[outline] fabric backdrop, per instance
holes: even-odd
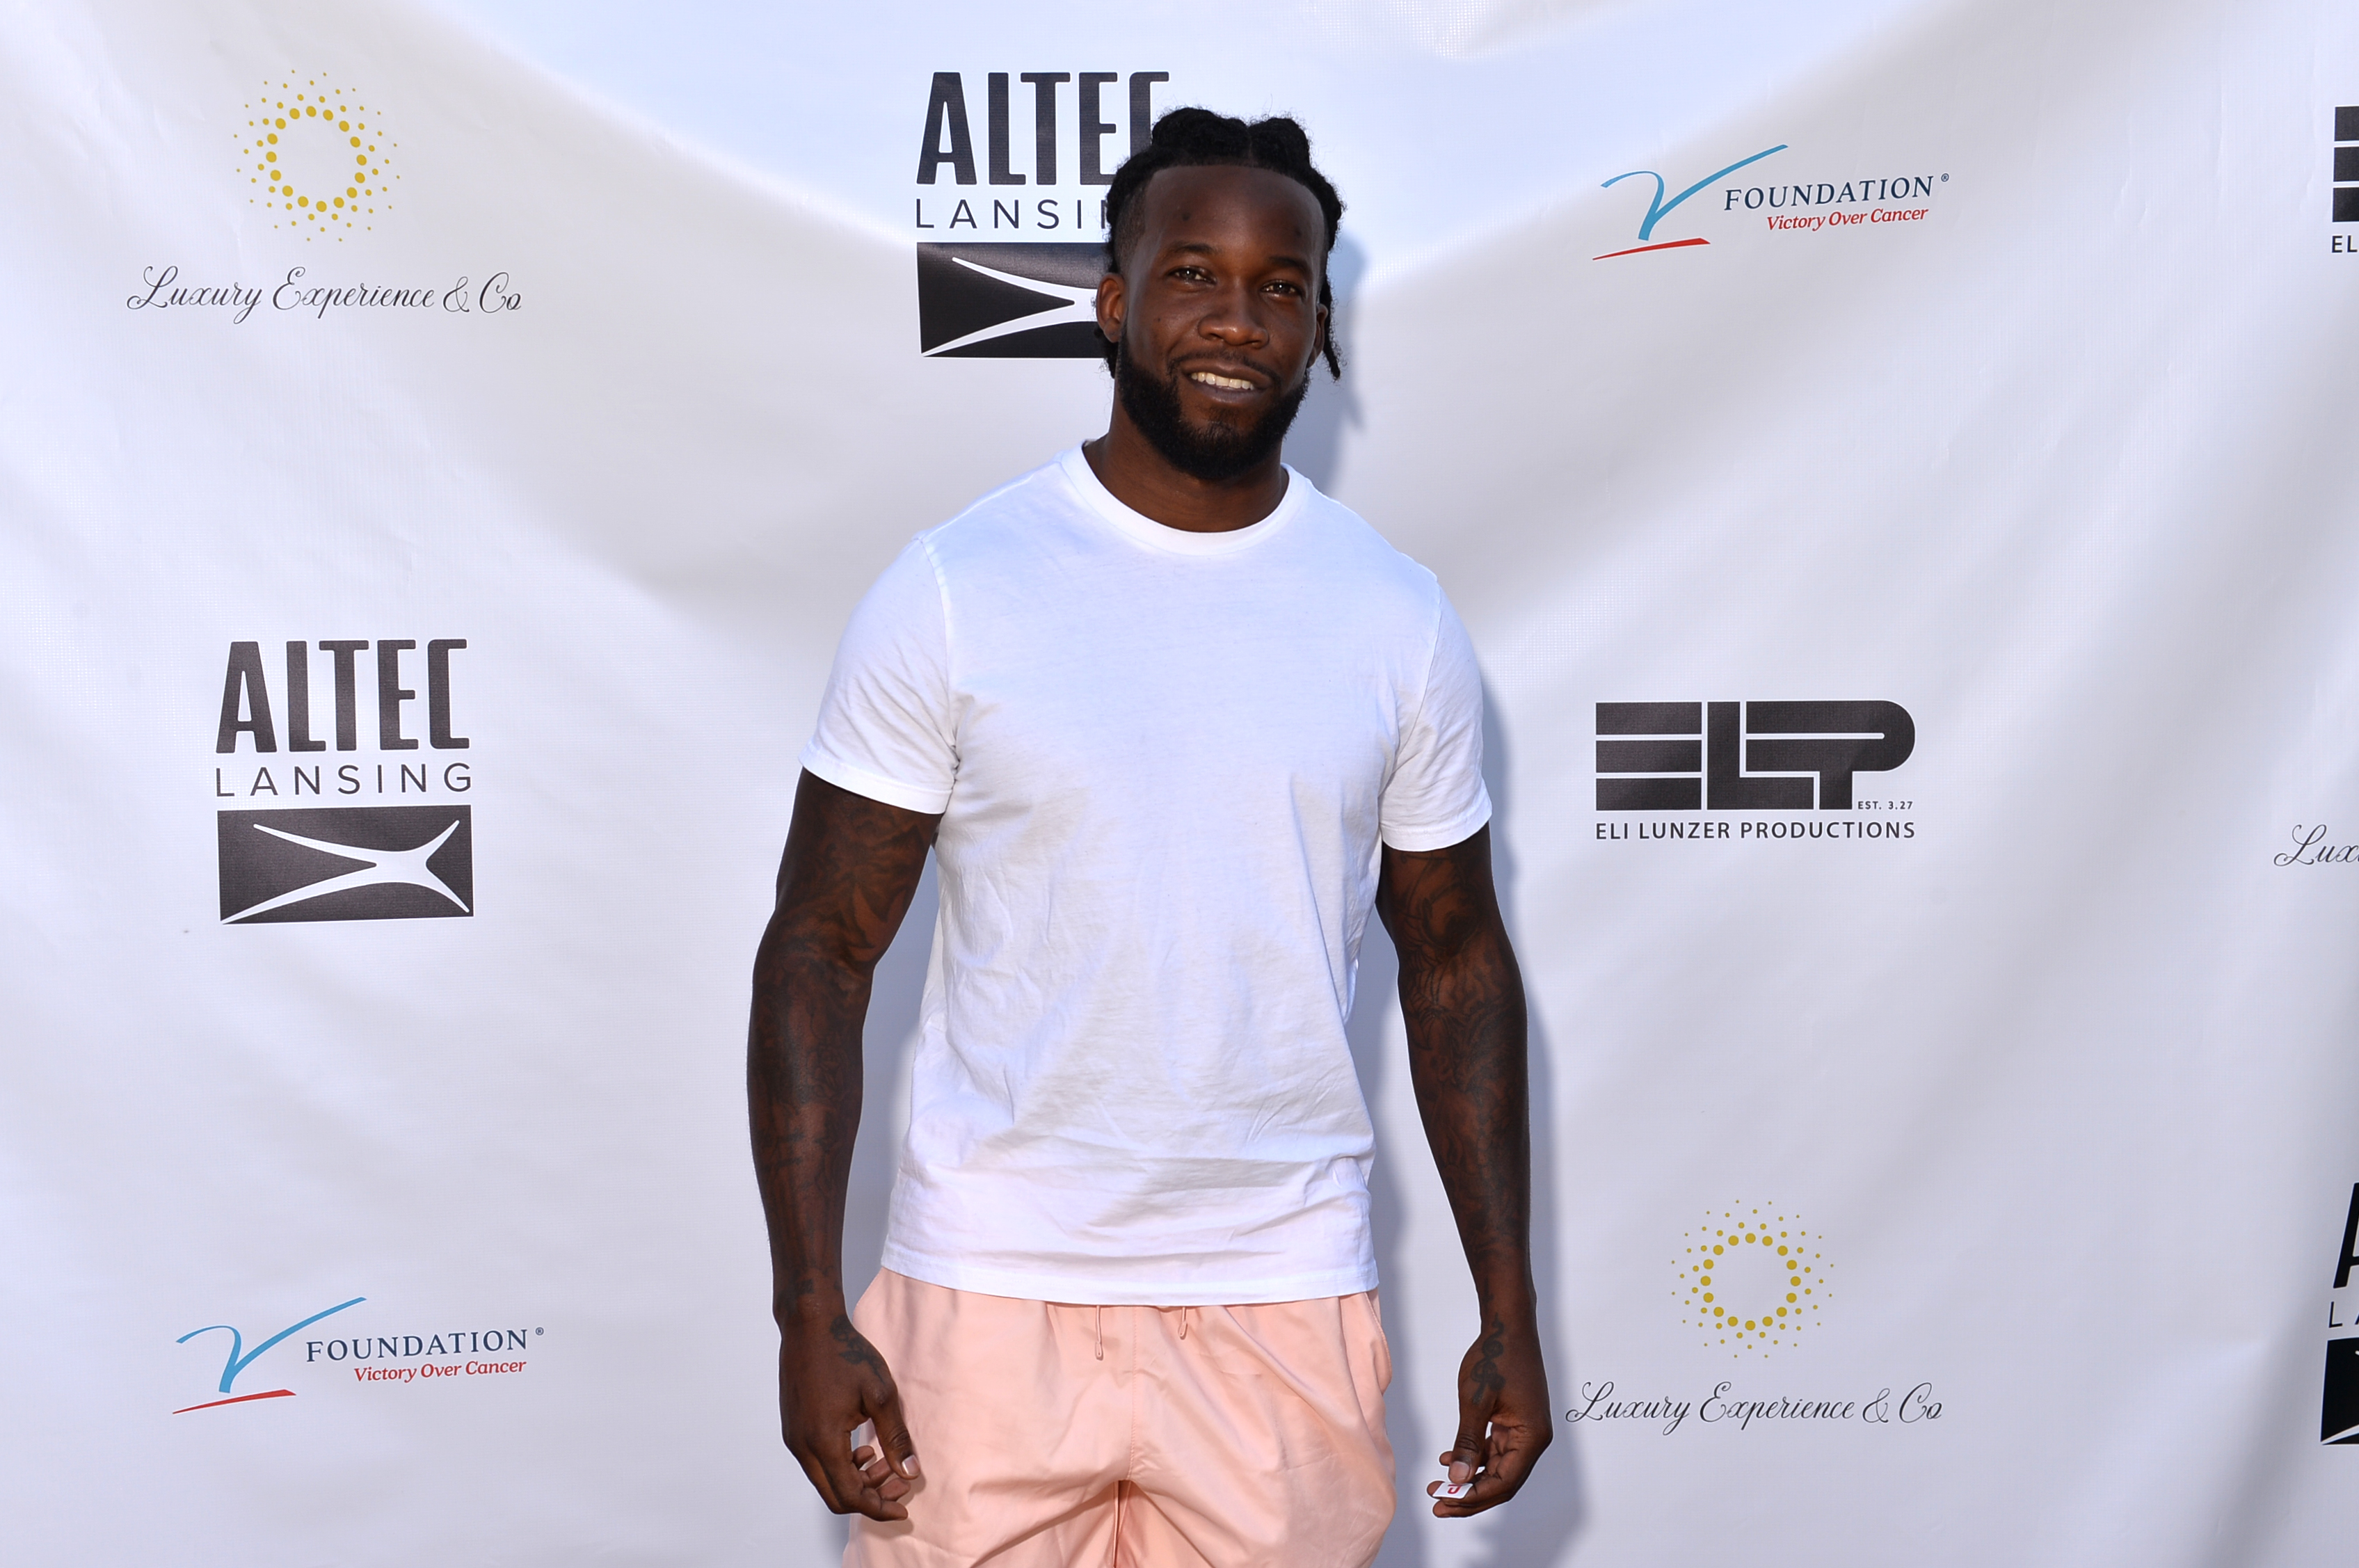
[[[1074,346],[1103,184],[1146,116],[1180,103],[1299,113],[1351,207],[1334,267],[1348,375],[1308,404],[1293,461],[1442,577],[1483,659],[1501,880],[1533,999],[1538,1267],[1560,1439],[1522,1499],[1476,1523],[1423,1518],[1473,1301],[1407,1087],[1388,950],[1371,936],[1352,1034],[1383,1144],[1375,1196],[1403,1498],[1385,1564],[2306,1564],[2345,1557],[2359,1520],[2359,1377],[2354,914],[2359,844],[2359,11],[2314,0],[1827,0],[1798,6],[1560,0],[832,8],[384,0],[32,0],[0,25],[0,948],[8,980],[0,1139],[9,1558],[38,1563],[823,1563],[842,1538],[777,1443],[766,1256],[742,1124],[745,985],[816,696],[851,604],[908,536],[1103,425],[1107,380]],[[932,907],[930,885],[879,978],[847,1248],[854,1288],[875,1269]]]

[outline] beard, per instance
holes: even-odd
[[[1225,422],[1189,423],[1181,409],[1179,387],[1180,372],[1175,368],[1160,380],[1139,366],[1135,357],[1124,353],[1118,359],[1115,375],[1117,397],[1128,418],[1165,460],[1180,472],[1201,482],[1218,485],[1241,477],[1277,452],[1306,396],[1310,379],[1307,374],[1292,390],[1282,395],[1260,417],[1243,426]]]

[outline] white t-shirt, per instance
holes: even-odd
[[[1374,1138],[1345,1038],[1358,947],[1375,895],[1380,843],[1416,852],[1461,843],[1486,822],[1480,679],[1466,635],[1434,577],[1294,472],[1277,510],[1247,528],[1204,535],[1165,527],[1117,502],[1075,448],[915,539],[865,595],[844,635],[803,767],[843,789],[941,819],[936,846],[941,899],[914,1069],[910,1124],[892,1201],[883,1263],[910,1277],[968,1291],[1090,1304],[1223,1304],[1337,1296],[1375,1285],[1365,1190]]]

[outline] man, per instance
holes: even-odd
[[[847,1564],[1360,1565],[1373,1558],[1395,1504],[1365,1179],[1374,1141],[1344,1038],[1358,941],[1372,906],[1396,942],[1414,1087],[1473,1275],[1482,1323],[1459,1372],[1461,1421],[1435,1514],[1470,1516],[1513,1497],[1552,1434],[1529,1268],[1524,997],[1491,882],[1478,675],[1462,630],[1433,578],[1280,463],[1280,442],[1321,357],[1338,375],[1325,267],[1342,206],[1292,120],[1239,121],[1188,109],[1168,114],[1109,189],[1109,263],[1096,305],[1117,387],[1108,433],[995,493],[913,543],[864,598],[844,636],[799,788],[773,914],[758,953],[748,1063],[754,1142],[772,1244],[784,1440],[832,1510],[854,1514]],[[839,1254],[871,976],[908,908],[930,845],[942,899],[882,1274],[848,1315]]]

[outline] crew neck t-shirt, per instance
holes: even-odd
[[[1291,469],[1283,502],[1265,519],[1232,532],[1193,533],[1160,525],[1114,499],[1075,448],[917,538],[871,588],[844,633],[803,768],[850,792],[941,818],[935,844],[940,899],[912,1076],[910,1119],[890,1206],[883,1264],[911,1278],[972,1292],[1079,1303],[1180,1305],[1260,1302],[1348,1294],[1377,1282],[1366,1214],[1374,1137],[1345,1036],[1358,950],[1375,897],[1381,844],[1418,852],[1459,844],[1485,824],[1480,677],[1464,631],[1434,577]]]

